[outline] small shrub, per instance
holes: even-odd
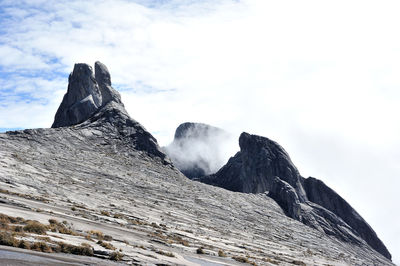
[[[116,249],[112,244],[105,242],[101,240],[100,240],[96,243],[103,247],[107,249],[114,250]]]
[[[30,245],[31,247],[30,243],[24,240],[20,240],[19,244],[18,245],[19,248],[28,249],[30,249]]]
[[[47,226],[44,225],[39,222],[35,221],[28,221],[24,228],[23,228],[25,232],[29,232],[39,234],[45,234],[48,229]]]
[[[38,251],[44,252],[47,253],[52,253],[53,251],[51,247],[50,246],[49,247],[47,243],[43,242],[36,242],[32,244],[30,248],[33,250]]]
[[[153,223],[152,221],[151,226],[155,228],[159,228],[159,224],[158,226],[154,221]]]
[[[50,219],[48,220],[50,224],[58,224],[58,221],[54,219]]]
[[[249,262],[248,258],[241,256],[233,256],[232,258],[237,261],[240,262],[244,263],[248,263]]]
[[[92,230],[88,232],[90,234],[96,236],[98,240],[103,240],[104,238],[104,234],[100,231],[94,230]]]
[[[71,254],[89,256],[93,256],[94,254],[92,247],[90,245],[86,245],[78,246],[67,244],[62,242],[58,242],[59,250],[59,252]]]
[[[105,241],[112,241],[113,240],[112,236],[108,235],[105,235],[104,238]]]
[[[13,246],[15,247],[19,245],[18,240],[13,237],[10,233],[6,232],[0,232],[0,245]]]
[[[108,211],[102,210],[100,213],[105,216],[110,216],[110,213]]]
[[[125,254],[123,254],[119,252],[112,252],[110,255],[110,260],[117,261],[121,261],[124,255]]]
[[[297,265],[306,266],[306,265],[303,261],[293,260],[291,263],[295,265]]]
[[[221,257],[226,257],[226,255],[224,251],[223,250],[219,250],[218,252],[218,256]]]
[[[122,214],[116,213],[116,215],[115,213],[113,217],[116,218],[120,219],[124,218],[124,215]]]
[[[12,229],[14,232],[21,233],[24,231],[22,226],[14,226]]]
[[[205,254],[205,252],[203,248],[204,247],[199,247],[196,251],[197,254]]]
[[[156,253],[162,255],[170,257],[175,257],[175,255],[171,252],[166,252],[159,250],[157,251],[156,252]]]

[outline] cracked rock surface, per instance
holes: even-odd
[[[286,210],[266,193],[249,194],[231,191],[188,179],[173,165],[161,150],[153,136],[127,114],[119,98],[111,91],[111,81],[104,65],[97,64],[95,79],[89,66],[76,65],[70,77],[70,85],[57,114],[53,128],[15,131],[0,134],[0,213],[46,223],[49,219],[64,220],[77,232],[84,233],[91,229],[112,237],[110,241],[124,256],[120,263],[134,265],[243,265],[240,261],[262,265],[393,265],[391,261],[375,250],[362,238],[355,236],[357,242],[345,241],[287,216]],[[283,201],[296,203],[289,209],[299,214],[296,204],[300,204],[300,216],[315,212],[322,212],[320,216],[310,215],[321,228],[319,219],[333,216],[334,212],[317,204],[324,205],[324,199],[314,196],[316,203],[303,200],[308,197],[307,188],[300,197],[297,185],[303,186],[304,180],[296,175],[296,168],[283,169],[292,175],[269,181],[263,185],[281,194]],[[94,247],[96,254],[106,254],[110,251],[100,249],[97,243],[78,235],[59,235],[57,237],[78,245],[85,243]],[[95,261],[77,258],[72,265],[99,265]],[[243,162],[238,154],[232,160],[234,169],[241,169]],[[284,156],[282,152],[268,162],[280,169],[285,162],[276,163],[275,159]],[[308,186],[312,191],[325,189],[320,183]],[[52,254],[45,254],[49,258],[54,258]],[[103,93],[106,88],[111,94]],[[198,253],[200,247],[204,254]],[[70,254],[68,258],[77,257]]]
[[[328,235],[334,236],[343,241],[358,244],[364,240],[373,248],[387,258],[391,258],[390,253],[371,227],[347,202],[320,180],[310,177],[306,179],[301,176],[284,149],[277,143],[267,138],[243,132],[240,136],[239,141],[240,151],[233,157],[215,174],[199,178],[199,181],[238,192],[253,193],[268,192],[270,197],[278,203],[289,217],[293,218]]]

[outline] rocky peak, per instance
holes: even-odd
[[[139,123],[130,117],[123,105],[120,95],[111,85],[111,79],[109,71],[105,65],[97,61],[95,64],[95,73],[93,73],[93,68],[86,64],[79,63],[75,65],[73,70],[69,77],[68,89],[57,111],[52,128],[66,127],[73,126],[77,129],[86,128],[95,128],[102,131],[106,134],[107,138],[115,138],[124,140],[126,144],[132,146],[134,149],[144,151],[152,157],[158,157],[166,164],[170,164],[169,160],[159,147],[155,138]]]
[[[277,176],[289,184],[298,191],[299,197],[301,201],[305,201],[305,193],[301,184],[302,180],[297,169],[293,164],[289,156],[283,148],[275,142],[267,138],[242,132],[239,139],[240,152],[230,159],[227,164],[216,173],[215,176],[205,179],[212,183],[216,182],[216,184],[229,177],[230,189],[236,191],[251,193],[256,193],[270,191],[275,177]]]
[[[199,178],[201,182],[225,188],[233,191],[249,193],[260,193],[265,192],[280,205],[286,215],[320,231],[328,235],[332,235],[345,242],[358,243],[365,241],[372,247],[387,258],[392,258],[385,246],[365,220],[342,198],[335,192],[318,179],[302,177],[286,152],[279,144],[267,138],[243,132],[240,136],[239,141],[240,151],[233,157],[215,174]]]
[[[73,71],[70,75],[68,89],[59,108],[56,113],[54,122],[52,126],[54,128],[74,125],[82,122],[88,119],[97,111],[111,101],[114,101],[120,104],[122,104],[119,93],[111,87],[111,80],[109,72],[105,65],[97,61],[95,64],[95,75],[91,66],[81,63],[75,64]]]
[[[183,174],[192,179],[214,173],[225,163],[229,155],[226,151],[225,147],[231,138],[230,134],[219,128],[201,123],[186,122],[179,125],[176,129],[173,142],[167,146],[163,148],[164,150],[172,160],[174,164]]]

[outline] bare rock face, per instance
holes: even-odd
[[[86,64],[75,64],[73,72],[69,75],[69,82],[68,89],[56,114],[52,128],[66,127],[73,126],[80,128],[85,127],[99,129],[108,134],[108,136],[121,139],[128,145],[138,150],[146,152],[151,156],[160,158],[166,164],[170,164],[169,160],[159,147],[155,138],[139,123],[130,117],[124,107],[120,95],[111,85],[111,79],[109,71],[105,65],[97,61],[95,64],[95,74],[92,67]]]
[[[179,125],[175,132],[174,139],[172,143],[162,149],[171,159],[175,166],[186,176],[191,179],[197,178],[214,173],[226,162],[225,157],[228,157],[224,153],[226,150],[224,146],[228,143],[231,137],[226,131],[216,127],[201,123],[186,122]]]
[[[343,198],[330,188],[323,183],[322,181],[312,177],[310,177],[304,180],[304,186],[308,200],[323,207],[328,210],[334,213],[338,216],[359,234],[367,243],[381,254],[390,259],[391,255],[383,243],[378,237],[374,231],[369,225]]]
[[[94,114],[98,110],[108,102],[114,101],[122,105],[120,95],[111,86],[111,80],[110,75],[105,65],[99,62],[95,62],[96,77],[95,77],[91,66],[81,63],[75,64],[73,72],[69,75],[69,81],[68,90],[64,97],[62,102],[55,116],[54,122],[52,126],[54,128],[74,125],[82,122],[86,120]]]
[[[236,192],[255,193],[265,192],[280,205],[286,215],[320,231],[346,242],[357,244],[364,241],[381,254],[390,259],[391,255],[373,230],[361,216],[340,196],[321,181],[311,177],[306,179],[301,176],[284,149],[277,143],[267,138],[246,133],[242,133],[239,139],[240,151],[233,157],[215,174],[199,178],[201,182],[225,188]]]

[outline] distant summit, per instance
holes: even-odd
[[[240,151],[233,157],[215,174],[200,178],[201,182],[225,188],[233,191],[249,193],[256,193],[265,192],[279,204],[287,215],[326,234],[335,236],[343,241],[359,244],[359,237],[366,241],[370,246],[387,258],[392,258],[385,246],[373,230],[361,216],[341,197],[321,181],[311,177],[306,179],[301,176],[284,149],[277,143],[267,138],[243,132],[240,136],[239,141]]]
[[[163,148],[178,169],[186,176],[191,179],[200,177],[214,173],[225,163],[228,157],[227,150],[227,146],[231,145],[232,136],[224,130],[216,127],[201,123],[186,122],[179,125],[176,129],[173,142],[169,145]]]

